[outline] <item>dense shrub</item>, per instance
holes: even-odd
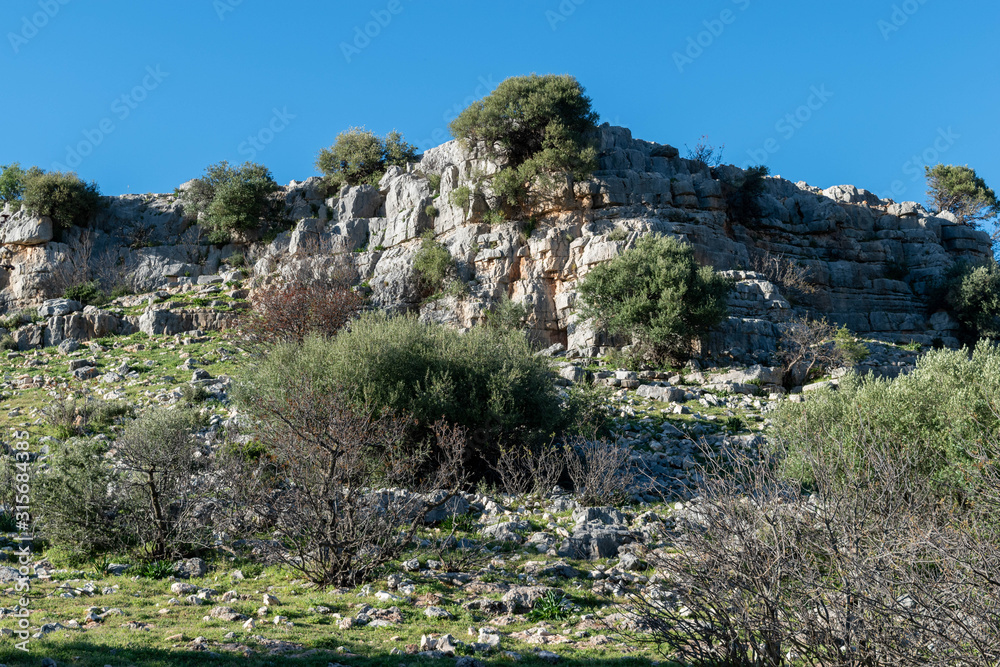
[[[198,221],[209,233],[210,241],[218,243],[226,243],[236,234],[255,231],[276,215],[276,204],[273,195],[280,189],[266,166],[249,162],[233,167],[224,161],[209,166],[204,176],[194,181],[189,189],[182,194],[182,200],[198,217]]]
[[[22,169],[18,163],[15,163],[0,167],[0,204],[11,204],[15,211],[20,209],[27,179],[43,174],[42,170],[37,167],[32,167],[27,170]]]
[[[730,289],[730,282],[714,272],[711,267],[699,267],[689,246],[669,236],[649,235],[640,239],[635,247],[608,262],[594,267],[580,283],[579,290],[584,303],[582,316],[596,318],[613,334],[633,337],[657,357],[682,355],[687,351],[690,340],[706,332],[723,318],[726,312],[726,296]]]
[[[455,261],[447,248],[442,244],[434,240],[433,232],[426,232],[423,238],[422,244],[414,259],[413,267],[418,291],[422,297],[427,297],[441,290],[444,284],[445,278],[454,271]]]
[[[410,316],[391,316],[378,312],[364,314],[332,340],[308,336],[302,345],[277,345],[253,373],[255,386],[261,391],[278,391],[280,387],[263,386],[260,382],[283,382],[283,373],[314,376],[320,390],[342,387],[353,402],[413,416],[420,431],[441,418],[466,428],[477,447],[494,446],[499,438],[517,441],[534,441],[545,438],[561,424],[560,401],[552,382],[547,361],[535,356],[523,332],[481,327],[462,333],[438,324],[421,322]]]
[[[532,205],[531,196],[549,194],[561,180],[552,174],[567,174],[578,180],[587,177],[595,168],[596,152],[586,139],[586,134],[594,129],[598,116],[591,108],[591,102],[576,79],[567,75],[533,75],[512,77],[500,83],[494,92],[469,106],[450,125],[451,134],[467,143],[481,145],[490,156],[501,163],[502,168],[492,179],[493,191],[507,213],[518,213]]]
[[[961,334],[967,343],[974,343],[982,338],[1000,339],[1000,267],[994,259],[984,264],[974,264],[966,262],[958,262],[949,269],[935,302],[948,308],[954,313],[962,327]]]
[[[331,279],[295,280],[266,286],[258,289],[251,296],[252,309],[239,330],[251,341],[267,344],[278,342],[301,342],[309,333],[332,337],[353,317],[365,308],[365,298],[351,288],[345,280]]]
[[[1000,204],[995,193],[974,170],[966,166],[960,166],[939,164],[933,167],[925,166],[925,171],[928,183],[928,194],[931,206],[939,211],[947,211],[955,215],[962,224],[975,226],[977,222],[995,218],[1000,212]]]
[[[788,473],[809,483],[808,470],[803,454],[815,455],[825,453],[824,444],[836,440],[848,448],[840,464],[849,467],[866,465],[860,451],[851,452],[850,443],[865,440],[882,443],[893,457],[907,459],[915,475],[931,480],[942,497],[968,498],[977,495],[977,448],[995,437],[1000,424],[1000,351],[997,346],[981,342],[970,356],[967,350],[934,350],[921,358],[912,373],[890,380],[848,375],[841,379],[839,391],[820,393],[801,404],[785,403],[776,415],[774,437],[787,452]]]
[[[744,173],[742,181],[727,198],[729,216],[734,221],[746,225],[756,222],[763,215],[759,200],[766,190],[766,178],[769,174],[769,168],[763,165],[749,167]]]
[[[23,193],[24,208],[34,215],[50,217],[56,229],[66,229],[74,225],[84,226],[99,209],[101,202],[101,195],[96,182],[87,183],[81,180],[73,173],[50,172],[34,174],[25,179]]]
[[[392,131],[384,137],[379,137],[370,131],[355,127],[339,133],[332,147],[321,149],[316,161],[316,168],[327,176],[329,183],[334,186],[369,184],[377,187],[380,180],[389,166],[404,166],[415,159],[416,147],[406,142],[400,132]]]
[[[101,288],[99,281],[93,280],[67,287],[62,294],[63,298],[78,301],[84,305],[92,305],[99,306],[104,304],[108,301],[108,297]]]

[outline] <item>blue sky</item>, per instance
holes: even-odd
[[[87,180],[97,180],[104,193],[167,192],[219,160],[266,163],[280,183],[313,175],[315,154],[342,130],[360,124],[380,134],[396,129],[422,149],[448,140],[447,123],[459,110],[509,76],[531,73],[573,73],[586,88],[602,120],[630,127],[636,137],[677,146],[683,152],[703,135],[724,149],[724,160],[741,166],[765,162],[773,173],[821,187],[850,183],[899,200],[924,200],[923,161],[970,164],[995,188],[1000,188],[1000,124],[997,120],[1000,4],[986,0],[845,0],[835,3],[750,0],[656,1],[552,0],[488,2],[409,0],[267,2],[263,0],[5,0],[0,7],[4,101],[0,108],[0,163],[72,168]]]

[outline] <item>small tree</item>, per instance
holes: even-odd
[[[597,319],[613,334],[633,337],[657,357],[682,355],[688,351],[690,340],[705,333],[722,320],[727,310],[726,297],[732,285],[729,280],[715,273],[711,267],[699,267],[690,246],[668,236],[649,235],[640,239],[635,247],[606,263],[597,266],[587,274],[578,287],[584,303],[583,316]]]
[[[23,182],[23,205],[33,215],[50,217],[57,229],[67,229],[73,225],[84,226],[100,207],[101,195],[96,182],[87,183],[83,181],[74,173],[49,172],[45,173],[28,171],[28,175]]]
[[[488,155],[500,162],[503,168],[493,177],[493,189],[501,204],[509,212],[519,212],[531,205],[530,196],[550,192],[557,182],[552,174],[567,174],[578,180],[587,177],[596,166],[596,150],[587,143],[586,134],[594,129],[598,116],[591,108],[591,101],[575,78],[567,75],[533,75],[512,77],[500,83],[493,93],[469,106],[450,125],[451,134],[467,144],[481,145]]]
[[[353,317],[364,309],[365,299],[357,292],[351,289],[346,281],[335,279],[319,279],[310,281],[297,280],[258,289],[251,296],[252,311],[240,329],[252,342],[267,344],[278,342],[301,342],[309,333],[332,337]]]
[[[0,203],[11,204],[15,211],[20,209],[27,180],[43,173],[38,167],[32,167],[27,170],[22,169],[18,163],[13,163],[9,165],[0,167]]]
[[[687,146],[688,150],[687,159],[699,162],[711,168],[718,167],[722,161],[723,151],[726,145],[716,146],[709,144],[707,135],[702,135],[693,149]]]
[[[275,211],[273,196],[280,188],[265,165],[248,162],[234,168],[224,161],[209,166],[204,176],[196,180],[182,196],[184,203],[192,208],[199,221],[209,232],[209,237],[213,242],[222,243],[228,242],[234,234],[249,232],[258,229],[263,221],[274,215]]]
[[[402,134],[394,130],[382,138],[361,127],[353,127],[339,134],[331,147],[322,149],[319,153],[316,162],[316,168],[326,175],[331,185],[339,187],[345,184],[349,185],[370,184],[377,187],[378,183],[389,166],[404,166],[415,159],[416,147],[405,142]]]
[[[961,336],[968,343],[974,343],[982,338],[1000,339],[1000,267],[995,260],[990,260],[983,264],[974,264],[962,261],[955,264],[946,273],[944,286],[941,290],[944,303],[955,315],[962,327]]]
[[[843,347],[834,344],[839,330],[824,319],[816,320],[802,317],[785,325],[779,345],[778,356],[782,363],[785,384],[792,387],[804,384],[817,373],[822,373],[844,363],[846,356]],[[845,330],[849,338],[849,331]]]
[[[455,260],[444,245],[434,240],[433,232],[424,233],[422,244],[414,259],[413,267],[419,293],[424,298],[442,290],[445,278],[455,269]]]
[[[931,206],[938,211],[947,211],[955,215],[961,224],[974,226],[979,222],[993,219],[1000,214],[1000,204],[994,191],[979,177],[974,169],[964,166],[938,164],[933,167],[925,167],[928,184],[928,192]]]

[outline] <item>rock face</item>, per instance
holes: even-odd
[[[618,256],[646,233],[674,234],[691,244],[699,261],[728,272],[735,282],[729,319],[701,343],[703,356],[723,355],[766,364],[787,322],[799,314],[824,317],[857,333],[895,341],[954,344],[955,322],[943,312],[928,312],[928,295],[935,281],[959,258],[984,259],[993,253],[988,236],[945,215],[935,217],[914,202],[895,203],[849,185],[821,189],[779,178],[766,178],[760,218],[749,221],[734,214],[730,203],[745,181],[745,172],[732,166],[714,168],[679,157],[675,148],[634,139],[628,129],[605,124],[596,131],[600,167],[588,181],[566,183],[535,208],[533,219],[489,224],[483,216],[495,202],[488,183],[498,166],[453,141],[427,151],[416,165],[390,168],[377,186],[345,188],[333,199],[318,178],[285,187],[286,214],[297,222],[293,228],[257,250],[250,277],[256,284],[333,273],[365,286],[374,305],[391,310],[419,312],[423,318],[470,328],[504,295],[526,306],[533,336],[589,356],[609,342],[575,314],[578,281],[594,266]],[[88,230],[66,230],[60,243],[52,241],[43,220],[1,213],[0,309],[37,308],[52,292],[61,266],[122,267],[140,290],[216,274],[221,260],[242,248],[209,246],[174,196],[131,195],[111,198]],[[414,286],[412,262],[428,229],[452,254],[464,294],[422,304]],[[227,322],[151,309],[125,325],[150,333],[214,328]],[[775,264],[798,267],[812,286],[807,297],[784,288],[771,269]],[[62,322],[62,338],[76,337],[83,324]],[[441,177],[439,189],[433,192],[428,175]],[[113,326],[108,321],[91,326],[96,332]],[[21,334],[27,345],[42,334]],[[468,188],[467,198],[452,196],[459,188]]]

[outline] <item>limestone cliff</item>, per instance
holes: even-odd
[[[598,128],[599,168],[588,181],[565,184],[527,220],[488,224],[483,219],[492,202],[487,178],[498,167],[454,141],[430,150],[405,170],[392,167],[378,185],[350,188],[328,199],[318,178],[286,187],[286,210],[295,227],[266,245],[218,248],[208,245],[172,195],[114,197],[88,230],[71,230],[58,242],[52,239],[51,222],[6,214],[0,224],[3,241],[0,304],[8,310],[39,304],[65,267],[79,267],[79,274],[126,271],[141,291],[216,274],[223,258],[239,250],[251,258],[254,284],[335,270],[351,276],[383,308],[418,311],[425,317],[465,327],[473,325],[504,293],[529,307],[529,324],[540,339],[563,343],[587,356],[603,342],[574,312],[577,282],[595,264],[609,260],[649,232],[675,234],[692,244],[699,261],[733,273],[738,280],[729,321],[706,341],[704,352],[763,361],[773,350],[782,326],[796,310],[849,326],[854,332],[894,340],[954,343],[955,322],[945,313],[928,312],[928,290],[958,258],[986,259],[993,252],[988,236],[946,216],[933,216],[918,204],[890,202],[848,185],[823,190],[778,178],[766,178],[759,216],[747,222],[734,214],[732,200],[746,174],[733,166],[714,168],[681,158],[673,147],[633,139],[628,129],[606,125]],[[455,256],[466,293],[421,303],[413,288],[412,260],[427,229]],[[749,270],[765,251],[804,272],[815,290],[793,305],[766,276]],[[451,193],[462,186],[471,188],[464,207]],[[441,176],[437,192],[428,176]]]

